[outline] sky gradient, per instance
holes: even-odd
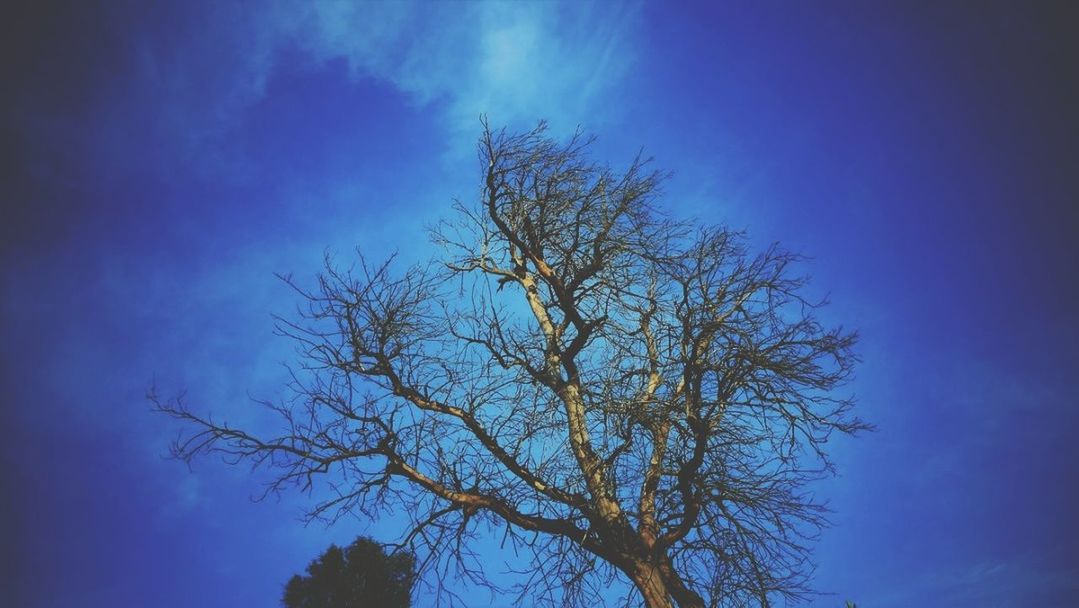
[[[839,606],[846,597],[872,608],[917,606],[1066,608],[1079,598],[1079,452],[1079,113],[1078,18],[1061,4],[1021,8],[1018,3],[759,3],[737,5],[635,3],[409,4],[175,2],[165,6],[124,2],[46,3],[9,9],[3,31],[3,220],[0,224],[0,316],[3,387],[0,498],[3,602],[26,608],[121,606],[274,606],[286,580],[331,543],[346,544],[360,533],[392,541],[395,522],[345,519],[330,527],[299,521],[308,498],[298,493],[253,503],[266,476],[206,458],[189,468],[164,456],[176,425],[152,411],[144,395],[152,385],[167,396],[184,390],[192,407],[257,427],[274,424],[250,400],[279,397],[293,346],[272,334],[272,313],[289,314],[298,300],[273,273],[312,278],[327,251],[345,261],[357,246],[375,260],[396,251],[407,261],[430,256],[423,230],[481,188],[475,149],[482,112],[495,124],[523,130],[546,118],[557,135],[581,127],[598,136],[593,156],[623,167],[641,149],[672,174],[663,201],[672,214],[745,229],[756,247],[776,241],[807,256],[813,292],[830,297],[825,319],[860,330],[862,361],[851,389],[877,432],[834,444],[840,476],[816,487],[836,512],[816,551],[819,606]],[[471,606],[500,605],[478,594]]]

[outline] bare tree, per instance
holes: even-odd
[[[492,130],[485,124],[479,147],[483,178],[479,204],[455,204],[456,217],[430,230],[445,259],[394,274],[390,263],[339,270],[330,261],[316,288],[300,292],[307,303],[299,320],[279,320],[279,330],[302,346],[303,366],[293,375],[296,398],[276,406],[287,426],[280,436],[265,438],[194,413],[180,402],[159,403],[160,409],[191,424],[173,449],[182,459],[214,451],[278,467],[272,491],[294,483],[310,488],[315,477],[326,473],[334,495],[313,508],[313,517],[395,509],[413,523],[400,544],[420,553],[428,581],[440,586],[447,572],[486,582],[469,543],[484,526],[513,547],[530,551],[533,565],[520,588],[536,602],[552,604],[604,603],[605,581],[625,576],[648,608],[762,605],[805,597],[810,570],[809,547],[826,514],[805,490],[805,483],[832,472],[824,447],[833,431],[851,434],[868,426],[850,415],[851,400],[834,395],[854,365],[854,333],[823,327],[813,316],[818,305],[803,296],[805,280],[790,271],[797,257],[774,246],[754,256],[736,231],[667,219],[654,205],[663,176],[639,158],[622,174],[588,159],[589,140],[579,134],[565,143],[549,139],[543,125],[522,135]]]

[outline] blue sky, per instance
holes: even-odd
[[[1079,19],[1063,7],[945,3],[581,4],[171,3],[109,2],[10,8],[3,39],[4,222],[0,222],[0,318],[3,385],[0,512],[5,600],[11,606],[275,606],[283,583],[330,543],[346,544],[359,532],[390,541],[395,521],[343,520],[331,527],[298,521],[308,498],[297,493],[255,503],[263,475],[205,459],[190,470],[162,457],[177,428],[152,412],[144,396],[151,383],[167,394],[186,389],[189,403],[254,426],[273,424],[249,400],[278,395],[293,346],[272,336],[271,314],[290,312],[297,300],[272,274],[314,275],[326,250],[346,259],[356,246],[375,259],[396,250],[407,260],[427,257],[423,227],[450,212],[451,200],[476,196],[480,180],[474,147],[482,112],[495,124],[525,129],[544,117],[562,135],[579,125],[598,136],[594,156],[623,165],[641,148],[674,174],[664,190],[671,213],[746,229],[757,246],[776,241],[809,256],[814,289],[832,299],[827,318],[861,330],[861,365],[852,389],[878,432],[834,445],[841,475],[816,487],[837,512],[817,548],[817,588],[837,593],[812,605],[837,606],[847,597],[871,607],[1074,606],[1079,596],[1079,448],[1072,435],[1079,426],[1079,210],[1079,73],[1073,39]]]

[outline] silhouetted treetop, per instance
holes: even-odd
[[[307,575],[294,575],[286,586],[282,602],[284,608],[406,608],[410,605],[411,593],[415,579],[415,559],[408,551],[387,555],[380,544],[370,539],[361,537],[344,549],[332,545],[319,557],[312,561],[306,570]]]

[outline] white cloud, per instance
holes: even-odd
[[[187,57],[166,78],[177,96],[197,95],[199,104],[205,103],[207,90],[197,85],[207,77],[189,73],[215,70],[212,108],[199,107],[198,113],[215,128],[224,127],[242,110],[262,98],[281,50],[298,49],[316,64],[344,59],[353,78],[371,78],[392,84],[419,106],[432,105],[442,112],[452,134],[475,133],[480,113],[487,113],[494,124],[527,125],[542,117],[550,120],[554,129],[570,129],[583,122],[593,128],[617,116],[617,105],[606,98],[624,78],[634,59],[632,39],[640,11],[637,4],[539,3],[323,2],[309,3],[281,2],[256,13],[215,5],[187,49],[166,49],[166,53]],[[152,74],[162,75],[161,58],[148,59]]]
[[[432,137],[443,139],[446,153],[456,161],[473,153],[481,113],[494,125],[523,130],[546,118],[555,135],[564,135],[580,125],[596,133],[621,119],[620,88],[635,62],[635,40],[641,14],[639,3],[479,2],[281,2],[252,5],[217,2],[131,16],[123,26],[133,62],[109,84],[108,102],[84,124],[60,124],[59,129],[80,134],[101,164],[113,163],[118,171],[127,171],[134,157],[183,163],[220,181],[242,181],[253,175],[250,161],[231,138],[245,123],[246,112],[265,98],[284,57],[318,68],[332,62],[343,62],[354,82],[370,79],[389,85],[445,127]]]

